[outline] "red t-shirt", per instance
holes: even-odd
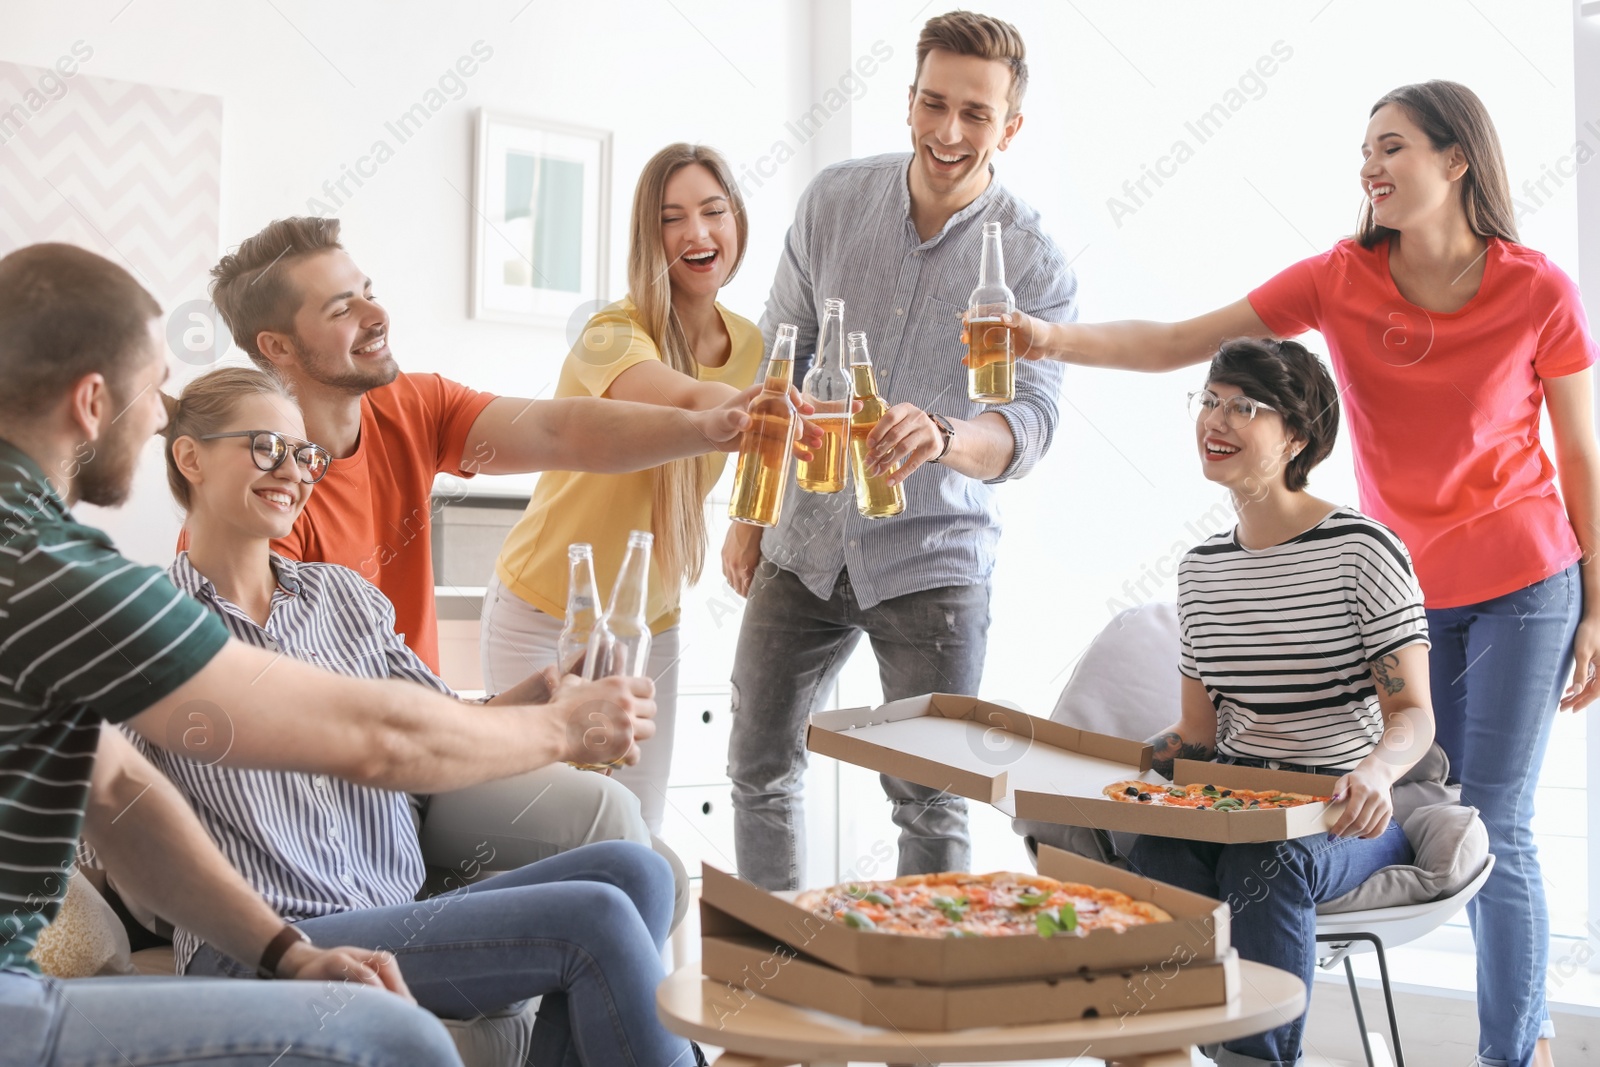
[[[1522,245],[1490,238],[1480,291],[1454,313],[1428,312],[1404,300],[1390,277],[1388,242],[1367,250],[1348,238],[1326,253],[1298,262],[1249,294],[1250,304],[1274,334],[1287,338],[1315,328],[1323,334],[1343,389],[1341,400],[1351,436],[1362,511],[1398,532],[1411,552],[1428,608],[1469,605],[1512,592],[1559,572],[1580,558],[1579,546],[1556,488],[1554,467],[1540,444],[1543,380],[1583,371],[1600,357],[1573,281],[1543,255]]]
[[[468,477],[473,473],[460,467],[470,428],[495,395],[478,392],[435,374],[401,374],[395,381],[362,396],[358,448],[349,458],[334,459],[287,537],[272,542],[273,550],[291,559],[339,564],[351,568],[378,587],[395,607],[397,632],[432,670],[439,671],[438,634],[431,542],[432,488],[436,473]],[[179,549],[186,547],[187,535],[181,534]]]

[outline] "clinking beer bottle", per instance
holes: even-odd
[[[850,416],[849,445],[858,509],[863,516],[870,518],[890,517],[901,513],[905,506],[903,485],[887,486],[884,475],[869,475],[867,470],[868,448],[866,440],[888,407],[878,394],[865,332],[853,332],[848,335],[848,349],[855,396],[862,404],[861,409]]]
[[[815,355],[802,387],[802,395],[816,410],[809,418],[823,433],[822,444],[813,450],[813,459],[797,462],[797,481],[801,489],[814,493],[829,494],[842,491],[847,483],[847,453],[848,425],[853,393],[843,323],[844,302],[836,297],[824,300],[824,315]]]
[[[599,609],[599,596],[594,573],[592,545],[585,543],[569,544],[569,583],[565,622],[557,641],[557,666],[562,673],[581,673],[588,646]]]
[[[648,579],[653,535],[645,531],[630,531],[627,549],[604,616],[593,624],[584,658],[583,678],[591,680],[612,676],[646,676],[652,639],[647,616]],[[574,761],[577,768],[609,773],[619,761],[604,764]],[[591,565],[589,581],[593,582]]]
[[[979,283],[970,296],[967,323],[969,350],[965,363],[968,369],[970,400],[986,404],[998,404],[1013,401],[1015,392],[1015,362],[1012,346],[1011,330],[1001,322],[1001,316],[1015,311],[1015,297],[1005,284],[1000,222],[984,223]]]
[[[790,396],[797,329],[793,324],[780,324],[770,357],[764,388],[748,409],[753,423],[744,433],[741,441],[729,514],[732,519],[763,527],[775,526],[780,517],[798,418]]]
[[[644,676],[647,672],[651,638],[646,609],[649,569],[653,535],[645,531],[630,531],[627,549],[604,616],[594,624],[587,648],[584,678],[591,680],[611,676]]]

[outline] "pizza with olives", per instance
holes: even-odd
[[[1223,811],[1232,811],[1288,808],[1313,803],[1330,803],[1332,798],[1277,790],[1227,789],[1208,784],[1192,783],[1188,785],[1157,784],[1139,780],[1128,780],[1107,785],[1103,791],[1105,796],[1116,801],[1156,806]]]
[[[1082,936],[1101,929],[1117,931],[1172,919],[1163,909],[1120,892],[1036,875],[1000,872],[986,874],[950,873],[908,876],[890,881],[860,881],[800,893],[793,903],[809,911],[855,929],[921,937]]]

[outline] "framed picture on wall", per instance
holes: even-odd
[[[607,300],[611,151],[610,132],[479,109],[476,125],[471,317],[564,327],[576,309]]]

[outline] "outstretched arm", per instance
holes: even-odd
[[[1052,323],[1017,312],[1007,320],[1015,331],[1014,350],[1023,359],[1049,359],[1082,365],[1150,372],[1164,372],[1206,362],[1223,341],[1238,337],[1269,337],[1274,336],[1246,298],[1193,319],[1168,323],[1135,320],[1106,323]]]
[[[433,794],[519,773],[561,760],[595,763],[638,760],[637,742],[654,735],[653,687],[648,679],[562,680],[548,703],[532,706],[472,706],[410,681],[361,679],[339,675],[232,640],[195,675],[162,700],[127,721],[146,740],[189,757],[236,766],[330,774],[370,787]]]
[[[619,473],[645,469],[676,459],[737,447],[740,434],[750,424],[746,409],[760,389],[756,385],[708,409],[687,411],[680,408],[587,397],[541,400],[499,397],[486,406],[471,428],[463,452],[463,466],[471,462],[476,473],[501,474],[548,470],[568,470]]]
[[[242,963],[254,964],[285,923],[224,858],[173,784],[139,754],[116,728],[105,724],[101,729],[83,830],[84,836],[117,884],[134,899],[158,903],[161,917],[188,929]],[[289,948],[278,966],[278,977],[323,980],[345,979],[390,990],[411,999],[393,955],[362,948],[321,948],[302,943]]]
[[[1148,740],[1155,750],[1152,768],[1169,780],[1174,777],[1176,759],[1209,761],[1215,758],[1217,727],[1216,710],[1203,683],[1187,675],[1181,675],[1181,712],[1179,722]]]

